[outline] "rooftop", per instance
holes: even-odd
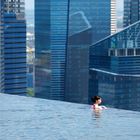
[[[18,96],[12,95],[0,94],[0,140],[132,140],[132,139],[136,140],[140,140],[140,132],[139,134],[140,126],[140,112],[136,112],[116,109],[110,108],[99,113],[94,113],[91,109],[89,105],[85,105],[56,101],[40,99],[35,98]]]

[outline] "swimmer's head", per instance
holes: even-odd
[[[97,104],[101,104],[102,100],[101,97],[97,96],[93,96],[91,99],[94,104],[96,103]]]

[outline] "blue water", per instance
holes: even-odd
[[[86,105],[76,104],[63,102],[46,100],[27,97],[14,96],[2,94],[0,94],[0,140],[140,140],[140,112],[127,111],[123,110],[114,109],[110,108],[99,113],[95,113],[91,110],[90,106]]]

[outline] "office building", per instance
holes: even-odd
[[[127,27],[123,30],[98,42],[92,46],[90,48],[90,68],[89,89],[89,103],[90,101],[90,97],[94,95],[99,95],[103,97],[104,103],[113,107],[135,110],[140,110],[140,21],[137,22]]]
[[[52,99],[69,101],[76,102],[81,102],[88,103],[88,85],[85,83],[88,79],[88,66],[89,46],[93,43],[109,35],[115,31],[115,27],[114,20],[111,19],[116,16],[113,14],[112,10],[115,10],[115,1],[107,0],[106,1],[98,0],[91,1],[91,0],[83,1],[85,0],[63,0],[57,1],[53,0],[43,1],[36,0],[35,3],[35,54],[36,59],[35,64],[35,93],[36,97],[47,98]]]
[[[138,21],[139,19],[140,21],[140,0],[124,0],[124,17],[123,26],[126,27]]]
[[[1,10],[0,26],[1,30],[1,46],[0,44],[1,52],[1,56],[2,74],[1,78],[2,82],[2,92],[10,94],[25,94],[27,85],[26,82],[26,24],[25,17],[24,0],[1,0],[0,6]]]

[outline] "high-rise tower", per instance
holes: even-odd
[[[117,29],[116,24],[117,21],[116,18],[117,20],[116,15],[116,0],[111,0],[111,34],[117,33],[116,32]]]
[[[129,25],[138,21],[139,19],[140,21],[140,0],[124,0],[124,17],[123,26],[125,27]]]
[[[1,78],[2,82],[2,92],[12,94],[25,94],[26,92],[26,85],[27,87],[26,80],[26,26],[25,17],[24,0],[1,0],[0,6],[1,10],[0,26],[1,30],[1,42],[0,46],[1,52],[1,62],[2,68],[1,66],[2,74]]]
[[[52,0],[45,0],[41,1],[39,0],[35,0],[35,55],[36,59],[35,64],[35,91],[36,97],[47,98],[51,99],[64,100],[78,102],[87,102],[88,90],[88,83],[86,83],[88,79],[88,57],[89,53],[88,48],[91,44],[111,34],[115,29],[111,30],[112,27],[115,28],[114,24],[114,20],[111,20],[112,15],[115,16],[114,12],[111,11],[116,9],[111,7],[115,7],[115,0],[93,0],[95,1],[87,0],[58,0],[60,1]]]

